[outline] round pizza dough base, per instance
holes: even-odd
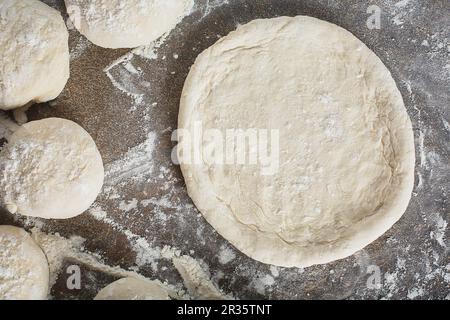
[[[412,126],[399,91],[389,71],[375,54],[351,33],[333,24],[306,15],[253,21],[240,27],[200,54],[192,68],[186,81],[181,99],[179,127],[194,137],[196,124],[201,124],[204,133],[209,129],[266,129],[279,131],[279,166],[274,175],[263,175],[259,165],[224,165],[203,160],[198,163],[189,163],[189,158],[196,152],[179,152],[179,158],[189,194],[208,222],[238,249],[252,258],[265,263],[288,267],[305,267],[329,262],[346,257],[365,247],[386,232],[404,213],[410,199],[414,181],[415,152]],[[199,141],[199,154],[203,155],[211,146],[211,142]],[[183,150],[182,134],[179,134],[179,146]]]

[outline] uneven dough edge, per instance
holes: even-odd
[[[4,235],[15,238],[22,250],[15,253],[19,256],[23,263],[22,268],[26,268],[29,272],[28,284],[34,281],[33,285],[28,287],[22,287],[16,288],[20,291],[11,299],[18,300],[45,300],[48,298],[49,290],[49,280],[50,274],[47,257],[37,243],[35,242],[27,231],[18,227],[7,225],[2,225],[0,228],[0,237]],[[4,299],[8,300],[12,297],[5,298],[1,294],[5,292],[0,292],[0,300]]]
[[[141,15],[139,10],[134,11],[130,9],[133,4],[136,5],[136,2],[126,3],[127,7],[121,11],[126,13],[128,9],[130,15],[121,21],[122,25],[109,24],[107,17],[97,17],[96,25],[86,17],[88,8],[86,4],[79,0],[64,0],[67,11],[71,21],[79,32],[94,44],[101,47],[110,49],[133,48],[150,44],[165,34],[171,32],[193,8],[194,4],[194,0],[179,0],[183,6],[183,12],[165,12],[165,19],[161,18],[162,14],[157,2],[152,4],[154,12],[148,12],[147,16]],[[138,30],[127,30],[122,23],[132,24]],[[122,20],[116,16],[114,20]],[[155,22],[152,20],[163,19]],[[92,5],[99,5],[97,2]]]
[[[387,196],[382,207],[374,214],[363,219],[349,228],[343,238],[334,243],[302,247],[289,244],[276,237],[254,231],[247,226],[241,224],[234,219],[227,206],[218,201],[216,196],[203,180],[195,165],[188,165],[181,163],[181,169],[186,182],[188,193],[196,206],[210,224],[226,239],[242,252],[252,258],[261,262],[286,267],[306,267],[318,264],[322,264],[345,258],[364,248],[381,236],[388,230],[401,218],[409,203],[414,184],[415,151],[414,144],[414,138],[411,121],[406,111],[401,94],[391,74],[382,61],[360,40],[362,46],[371,52],[374,64],[379,65],[381,70],[385,70],[383,77],[388,86],[394,88],[390,94],[393,114],[388,114],[390,122],[395,124],[396,131],[390,133],[397,138],[396,144],[398,149],[396,155],[397,168]],[[199,86],[199,77],[208,61],[207,57],[224,43],[228,37],[242,33],[258,24],[263,19],[258,19],[240,27],[225,37],[221,39],[198,56],[186,80],[180,102],[180,111],[178,121],[178,128],[186,128],[196,108],[196,96],[192,94],[195,87]],[[356,38],[352,33],[331,23],[307,16],[281,17],[271,19],[274,23],[286,23],[299,19],[314,20],[339,29],[351,37]]]

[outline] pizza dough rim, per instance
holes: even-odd
[[[213,50],[217,50],[225,40],[244,32],[265,20],[281,21],[296,20],[312,20],[341,30],[344,34],[360,41],[364,49],[369,51],[374,62],[380,66],[377,70],[384,70],[384,80],[388,87],[392,87],[391,102],[397,112],[395,118],[390,117],[388,121],[398,124],[392,127],[398,128],[395,133],[391,132],[391,136],[398,138],[397,144],[403,149],[396,153],[397,168],[391,186],[397,184],[396,192],[389,192],[382,207],[375,214],[366,217],[354,225],[348,228],[346,233],[339,241],[329,244],[322,244],[311,247],[305,246],[293,246],[272,235],[268,237],[263,233],[253,230],[235,220],[228,207],[219,201],[215,195],[205,182],[207,177],[195,170],[195,166],[186,165],[181,162],[181,168],[186,184],[189,195],[198,209],[213,228],[228,241],[245,254],[254,259],[264,263],[287,267],[307,267],[318,264],[323,264],[345,258],[364,248],[381,236],[399,220],[407,209],[414,185],[415,152],[414,137],[411,121],[404,104],[402,96],[389,70],[374,52],[350,32],[334,24],[308,16],[284,17],[269,19],[256,19],[240,27],[218,41],[199,55],[191,69],[185,83],[181,97],[178,124],[178,128],[185,128],[195,110],[195,88],[202,74],[202,69],[209,59],[205,59]]]

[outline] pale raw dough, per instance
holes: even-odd
[[[65,0],[67,10],[74,25],[80,32],[96,45],[107,48],[132,48],[149,44],[167,32],[171,31],[191,9],[193,5],[193,0]]]
[[[206,271],[201,266],[198,261],[189,256],[184,255],[179,257],[174,257],[172,261],[175,267],[183,278],[183,282],[192,298],[196,300],[228,300],[233,298],[226,295],[215,285]]]
[[[8,143],[0,153],[0,190],[1,202],[10,212],[37,217],[59,219],[71,218],[84,212],[95,200],[102,187],[104,175],[104,170],[101,156],[91,136],[81,127],[72,121],[55,118],[29,122],[22,126],[9,137]]]
[[[41,249],[26,231],[20,228],[9,226],[0,226],[0,300],[41,300],[47,298],[49,282],[49,269],[46,257]]]
[[[160,285],[156,282],[147,280],[128,277],[129,278],[123,278],[112,283],[100,291],[95,298],[95,300],[168,300],[170,299],[167,291]]]
[[[20,107],[32,102],[45,102],[56,98],[64,88],[69,76],[69,59],[68,34],[66,26],[59,12],[38,0],[0,0],[0,108],[5,110]]]
[[[193,138],[196,121],[200,122],[204,131],[211,129],[244,129],[251,128],[280,130],[279,169],[274,175],[263,175],[258,165],[215,165],[204,161],[198,164],[187,164],[183,154],[179,155],[189,194],[208,222],[224,237],[245,254],[261,262],[288,267],[305,267],[347,257],[374,241],[392,226],[406,210],[413,186],[415,157],[412,127],[401,96],[389,71],[375,54],[349,32],[333,24],[306,16],[297,16],[254,21],[239,28],[202,53],[195,62],[186,81],[181,100],[179,127],[189,130]],[[205,152],[208,143],[200,144],[200,155]]]

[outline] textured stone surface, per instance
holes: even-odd
[[[182,22],[156,51],[158,58],[150,59],[133,55],[130,64],[142,72],[136,74],[122,63],[111,69],[115,85],[102,70],[130,50],[107,50],[92,45],[75,30],[70,31],[70,44],[72,55],[70,80],[62,95],[52,103],[35,106],[28,113],[31,119],[58,116],[76,121],[90,132],[97,143],[106,164],[121,158],[127,150],[142,143],[151,131],[157,137],[148,178],[117,182],[106,188],[96,203],[116,224],[96,220],[88,213],[69,221],[46,221],[44,230],[60,233],[65,236],[78,235],[86,238],[86,248],[101,255],[107,263],[129,268],[139,264],[138,270],[144,275],[178,285],[182,280],[170,262],[161,258],[156,268],[140,260],[122,228],[146,239],[154,247],[173,246],[207,265],[213,279],[221,289],[239,298],[304,299],[338,299],[385,298],[450,299],[449,229],[450,153],[450,40],[450,3],[446,0],[425,2],[417,0],[395,2],[387,0],[359,1],[306,0],[213,1],[199,0],[193,13]],[[308,15],[332,22],[352,32],[377,54],[391,71],[401,91],[414,127],[417,155],[415,188],[409,208],[397,224],[374,243],[347,259],[305,269],[271,267],[251,260],[233,248],[206,223],[188,198],[179,168],[171,163],[171,132],[176,128],[179,99],[185,78],[197,55],[236,27],[253,19],[298,14]],[[90,270],[85,277],[84,290],[67,292],[64,286],[66,278],[63,273],[52,292],[55,298],[92,298],[98,290],[112,279]],[[370,30],[366,25],[369,5],[377,5],[381,10],[381,30]],[[368,277],[379,267],[381,283],[377,289],[367,285]],[[0,223],[24,223],[2,212]],[[48,4],[64,12],[63,0],[45,0]]]

